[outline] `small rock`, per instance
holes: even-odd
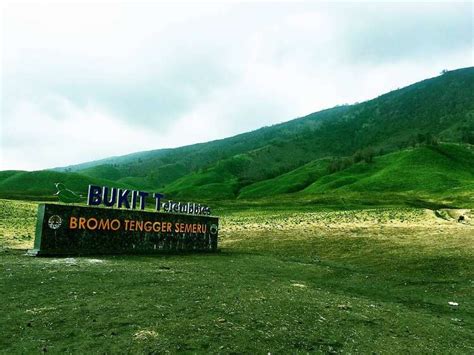
[[[450,301],[447,303],[451,306],[456,307],[460,305],[456,302]]]
[[[94,264],[100,263],[104,263],[104,260],[98,259],[87,259],[88,262]]]
[[[342,304],[341,304],[337,306],[339,309],[344,310],[348,310],[352,308],[350,305]]]
[[[306,285],[297,283],[293,283],[292,286],[302,288],[308,287]]]

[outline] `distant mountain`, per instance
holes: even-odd
[[[466,68],[448,72],[444,74],[386,94],[364,103],[336,107],[280,124],[220,140],[177,148],[144,152],[56,169],[48,176],[46,172],[0,172],[0,196],[21,195],[23,178],[32,183],[27,189],[35,196],[43,196],[52,179],[73,179],[80,191],[88,181],[106,181],[110,184],[165,192],[168,197],[217,200],[265,198],[281,194],[292,194],[296,197],[337,192],[368,192],[363,187],[382,187],[376,191],[399,193],[410,191],[420,194],[433,194],[440,198],[442,193],[419,179],[412,179],[410,183],[401,183],[403,174],[410,176],[423,176],[431,182],[436,180],[440,190],[472,185],[472,169],[467,165],[456,165],[457,156],[469,157],[464,161],[472,164],[470,147],[474,142],[474,68]],[[397,183],[383,185],[374,177],[381,176],[389,177],[392,172],[398,177]],[[398,171],[399,161],[398,157],[407,164]],[[449,175],[444,167],[457,166]],[[36,173],[39,188],[35,188],[34,177]],[[355,173],[354,169],[365,170],[363,174]],[[406,158],[413,155],[421,158],[412,160]],[[12,181],[16,183],[14,191]]]

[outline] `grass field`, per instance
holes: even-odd
[[[330,211],[306,208],[299,210],[267,208],[223,208],[215,213],[221,216],[220,253],[195,255],[78,257],[74,258],[34,258],[24,256],[24,249],[32,247],[36,205],[31,203],[0,200],[0,350],[4,353],[66,352],[77,353],[160,353],[164,352],[281,353],[309,352],[338,353],[474,353],[474,225],[471,218],[465,223],[457,223],[458,214],[469,216],[469,211],[388,208],[375,210]]]

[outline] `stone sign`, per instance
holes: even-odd
[[[80,255],[103,254],[136,253],[189,252],[217,252],[218,224],[218,218],[202,214],[150,212],[140,210],[103,208],[99,207],[87,207],[53,204],[40,204],[38,208],[38,214],[34,249],[29,251],[29,255]]]

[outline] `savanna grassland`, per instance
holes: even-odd
[[[36,203],[0,200],[0,314],[0,348],[3,353],[67,352],[74,353],[160,353],[164,352],[281,353],[307,352],[340,353],[474,353],[474,228],[469,210],[432,210],[401,207],[351,210],[319,210],[309,206],[291,209],[228,207],[215,211],[221,217],[220,252],[215,254],[147,256],[106,256],[63,258],[36,258],[24,256],[24,250],[33,246]],[[466,216],[466,221],[458,223],[458,215]]]

